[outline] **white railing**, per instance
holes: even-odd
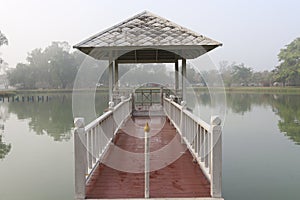
[[[109,111],[105,113],[87,125],[85,126],[83,118],[75,118],[74,122],[75,126],[74,137],[75,170],[75,198],[79,200],[85,199],[85,186],[89,179],[93,171],[98,165],[101,161],[102,157],[108,149],[109,145],[113,138],[116,133],[125,120],[129,117],[132,111],[132,98],[124,99],[126,98],[122,97],[121,102],[114,107],[113,103],[110,103]]]
[[[210,182],[211,188],[211,196],[217,198],[221,197],[222,165],[222,140],[221,121],[219,117],[212,117],[211,124],[206,123],[198,117],[186,110],[186,106],[184,102],[180,105],[174,102],[172,99],[164,98],[164,102],[163,102],[165,114],[168,116],[171,122],[177,130],[181,136],[182,140],[187,146],[194,158],[199,164],[202,170]]]

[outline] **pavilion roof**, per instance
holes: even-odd
[[[166,19],[146,11],[141,13],[99,33],[75,45],[74,47],[87,54],[88,54],[97,59],[107,59],[112,55],[117,55],[115,59],[129,52],[133,52],[122,58],[130,60],[135,59],[136,63],[139,60],[144,60],[152,54],[158,61],[160,56],[166,59],[177,59],[181,57],[183,58],[190,59],[195,58],[223,44],[178,25]],[[173,53],[167,56],[166,51]],[[143,50],[147,50],[146,54]]]

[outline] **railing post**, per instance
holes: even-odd
[[[213,116],[211,119],[211,196],[216,198],[220,198],[221,197],[222,189],[222,136],[221,123],[221,119],[217,116]]]
[[[75,126],[74,137],[74,151],[75,171],[75,199],[77,200],[81,200],[85,199],[85,190],[86,178],[87,158],[86,140],[85,133],[85,128],[84,118],[75,118],[74,121]]]

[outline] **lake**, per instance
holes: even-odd
[[[300,193],[300,95],[227,93],[227,108],[223,136],[223,197],[229,200],[252,199],[299,199]],[[73,133],[72,96],[68,94],[50,94],[51,100],[47,102],[0,102],[0,132],[1,136],[0,143],[0,200],[39,199],[51,200],[55,199],[70,200],[74,198]],[[209,94],[202,93],[198,95],[200,104],[199,113],[205,120],[209,120],[210,103]],[[99,93],[96,97],[96,110],[99,115],[107,106],[107,95]]]

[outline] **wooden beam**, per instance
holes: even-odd
[[[139,63],[173,63],[178,59],[169,59],[153,60],[124,60],[118,59],[117,62],[123,64]]]

